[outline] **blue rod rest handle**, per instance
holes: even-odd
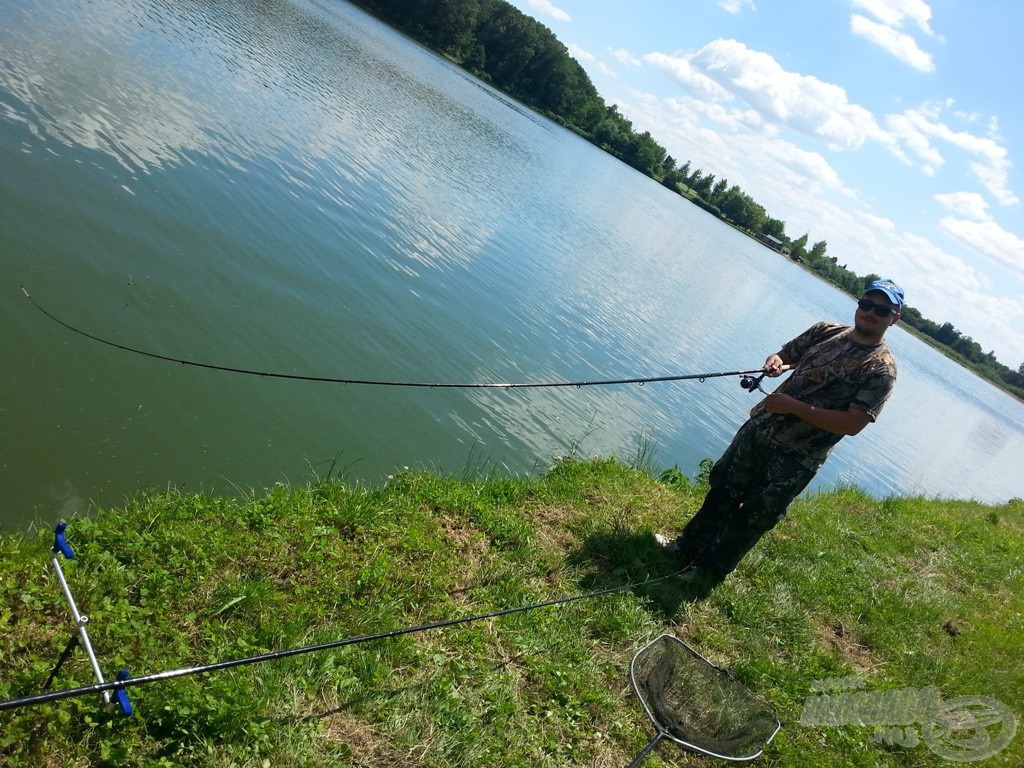
[[[115,689],[115,695],[117,703],[121,711],[124,716],[131,716],[133,713],[133,707],[130,701],[126,690],[122,686]],[[126,669],[120,669],[115,678],[120,681],[127,679],[129,676],[129,671]]]
[[[67,526],[67,522],[60,522],[55,529],[55,535],[54,544],[51,552],[63,554],[66,559],[74,559],[74,552],[66,540],[65,535],[65,530]]]

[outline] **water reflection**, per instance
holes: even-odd
[[[1011,442],[1011,433],[1004,425],[985,419],[980,419],[972,427],[967,434],[967,442],[979,454],[990,458],[998,456]]]
[[[175,83],[165,84],[149,58],[135,45],[130,31],[140,29],[139,8],[120,2],[9,7],[0,14],[5,31],[2,35],[0,85],[21,102],[20,108],[5,102],[4,118],[26,123],[34,133],[44,133],[64,146],[96,149],[114,160],[123,169],[131,173],[183,162],[185,151],[208,151],[216,143],[202,131],[202,103],[194,100]]]

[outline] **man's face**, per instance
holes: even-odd
[[[891,302],[884,293],[876,291],[867,293],[859,302],[855,315],[855,329],[866,337],[880,339],[887,329],[899,320],[899,308]]]

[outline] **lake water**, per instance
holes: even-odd
[[[517,390],[397,389],[257,378],[193,368],[132,355],[75,335],[38,313],[19,288],[69,324],[120,344],[220,365],[328,377],[440,382],[592,380],[736,370],[758,366],[767,354],[818,319],[852,320],[853,301],[571,134],[528,111],[345,3],[164,0],[35,0],[0,4],[0,425],[0,527],[13,528],[123,501],[128,494],[169,486],[234,494],[332,472],[371,483],[406,465],[445,472],[540,471],[562,454],[637,456],[693,474],[701,458],[719,455],[755,400],[734,378],[627,386]],[[896,328],[888,337],[901,366],[898,388],[877,424],[840,444],[813,488],[853,482],[875,495],[906,493],[1000,502],[1024,495],[1024,406]]]

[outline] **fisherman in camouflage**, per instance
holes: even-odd
[[[858,303],[853,326],[821,322],[784,345],[780,351],[766,358],[764,369],[768,376],[779,376],[788,365],[793,373],[781,386],[752,409],[749,417],[710,472],[710,489],[700,509],[674,541],[658,534],[657,541],[695,567],[694,572],[718,583],[730,573],[757,541],[783,518],[790,503],[806,487],[842,436],[858,434],[868,423],[875,421],[896,382],[896,365],[883,338],[886,330],[898,321],[905,294],[892,280],[874,280]]]

